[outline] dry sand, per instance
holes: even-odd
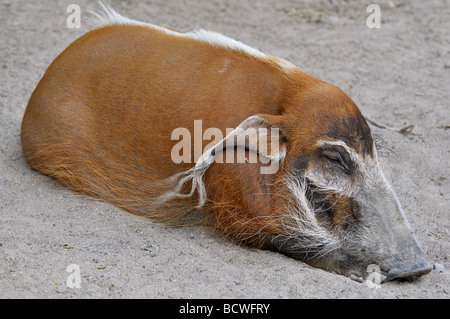
[[[381,29],[369,29],[366,25],[368,1],[220,1],[216,0],[188,1],[163,0],[143,1],[110,1],[116,10],[129,17],[181,30],[203,28],[221,32],[268,53],[289,60],[310,74],[340,87],[350,95],[369,119],[385,128],[373,126],[373,131],[383,139],[386,147],[385,168],[404,207],[415,234],[432,263],[441,268],[413,282],[388,282],[376,290],[341,276],[311,267],[277,253],[240,247],[221,238],[202,227],[174,228],[134,216],[103,202],[93,200],[64,188],[52,180],[29,169],[21,152],[20,139],[20,123],[29,97],[46,68],[57,55],[76,38],[90,29],[83,21],[80,29],[68,29],[66,8],[71,3],[79,4],[84,15],[86,6],[96,7],[96,1],[53,1],[1,0],[0,8],[0,298],[30,297],[57,298],[242,298],[449,298],[449,284],[450,128],[450,6],[448,1],[371,1],[381,5]],[[71,264],[79,265],[81,273],[81,288],[69,288],[65,282],[69,274],[65,269]],[[401,134],[397,130],[411,125],[415,127]]]

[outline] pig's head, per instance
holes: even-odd
[[[214,146],[205,151],[194,167],[177,175],[178,187],[163,197],[163,201],[175,197],[189,197],[197,191],[200,206],[210,203],[208,207],[210,224],[232,239],[275,250],[313,265],[359,280],[368,276],[368,265],[377,265],[387,279],[414,277],[428,273],[432,267],[414,238],[397,197],[383,174],[370,129],[354,102],[338,88],[322,82],[312,89],[285,100],[279,115],[260,114],[247,118],[232,132]],[[244,150],[246,155],[257,152],[265,161],[249,164],[247,159],[230,163],[214,163],[219,153],[232,151],[238,148]],[[230,147],[228,142],[236,138],[237,142]]]
[[[338,88],[325,84],[291,101],[282,115],[268,118],[268,123],[279,128],[283,135],[286,148],[283,170],[285,175],[284,184],[286,189],[284,197],[289,199],[286,204],[286,217],[283,224],[290,233],[275,235],[272,240],[275,248],[288,255],[305,261],[314,266],[359,279],[368,276],[367,267],[372,264],[377,265],[388,280],[397,278],[414,277],[429,273],[432,268],[425,255],[414,238],[397,197],[383,174],[370,129],[357,107],[350,98]]]

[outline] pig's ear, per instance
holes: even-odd
[[[251,153],[259,155],[259,160],[265,164],[269,162],[276,163],[284,159],[286,152],[286,147],[283,135],[278,125],[274,124],[278,122],[276,116],[268,115],[256,115],[248,118],[241,122],[239,126],[231,132],[221,141],[205,152],[199,161],[204,160],[211,156],[216,157],[218,153],[226,149],[234,148],[238,150],[237,155],[237,162],[240,163],[246,162],[244,158],[239,158],[239,156],[244,157],[243,152],[239,152],[239,150],[245,150]],[[268,174],[275,173],[266,167],[261,167],[261,174]]]
[[[282,133],[277,125],[277,116],[269,115],[255,115],[246,119],[236,128],[216,144],[204,152],[197,161],[195,166],[188,170],[177,174],[170,178],[177,181],[173,190],[161,196],[158,201],[166,201],[175,197],[190,197],[197,190],[199,201],[198,206],[200,207],[205,203],[207,196],[205,187],[203,181],[204,174],[219,154],[223,155],[223,150],[235,148],[259,155],[259,160],[264,164],[271,164],[261,166],[261,174],[275,174],[278,170],[279,162],[284,159],[286,152],[286,147]],[[180,192],[187,181],[191,181],[191,190],[187,195]],[[240,160],[238,152],[237,161]]]

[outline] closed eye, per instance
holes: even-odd
[[[335,165],[337,165],[341,168],[346,172],[349,172],[350,170],[349,166],[346,162],[342,155],[338,151],[329,149],[324,149],[323,152],[324,157],[330,162]]]

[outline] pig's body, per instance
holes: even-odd
[[[114,24],[91,31],[73,43],[52,63],[30,99],[22,125],[22,143],[25,156],[31,167],[78,191],[110,202],[136,214],[172,223],[203,222],[212,226],[231,238],[258,247],[278,250],[321,267],[348,275],[363,277],[365,268],[369,263],[386,264],[382,270],[393,278],[419,275],[429,271],[430,267],[411,235],[406,222],[401,220],[392,239],[408,243],[386,249],[394,258],[389,258],[378,251],[371,256],[369,247],[354,247],[358,241],[351,239],[364,211],[377,208],[368,196],[359,195],[368,191],[364,178],[355,182],[362,170],[382,189],[380,193],[390,210],[394,210],[393,217],[377,217],[389,223],[404,218],[401,208],[378,168],[378,162],[370,130],[354,103],[338,88],[309,76],[286,61],[269,56],[238,42],[213,32],[199,31],[185,34],[129,20],[107,10]],[[194,159],[197,163],[175,163],[170,153],[177,142],[170,139],[175,128],[184,128],[193,133],[195,120],[202,120],[203,131],[213,127],[224,131],[228,128],[243,127],[277,129],[281,131],[279,154],[275,156],[281,168],[269,175],[260,174],[261,163],[209,163],[217,154],[219,148]],[[342,182],[330,182],[329,173],[338,165],[348,166]],[[414,259],[411,264],[406,272],[400,269],[404,259]],[[413,247],[409,257],[397,251],[400,247]],[[361,232],[376,234],[363,224]],[[336,180],[343,174],[342,167],[334,175]],[[344,241],[352,242],[352,246],[345,249]],[[203,141],[202,150],[211,141]],[[356,248],[366,253],[352,253]],[[358,232],[357,237],[369,236]],[[253,150],[247,145],[247,154]]]
[[[107,199],[136,213],[151,216],[150,202],[161,190],[149,191],[154,181],[164,179],[193,165],[188,163],[175,164],[171,158],[171,150],[177,141],[171,141],[171,133],[177,128],[187,128],[190,132],[194,132],[194,120],[202,120],[202,128],[215,127],[225,132],[226,128],[235,128],[246,118],[257,113],[278,114],[286,79],[279,65],[270,60],[265,60],[225,47],[215,47],[211,54],[211,44],[201,41],[195,41],[176,32],[139,25],[110,25],[90,32],[73,43],[52,63],[30,99],[23,123],[22,140],[24,153],[31,166],[49,175],[57,177],[61,182],[91,195]],[[130,199],[141,196],[138,207],[133,203],[127,204]],[[199,31],[205,35],[214,37],[214,33]],[[144,194],[136,194],[143,188]],[[301,72],[305,77],[313,79]]]

